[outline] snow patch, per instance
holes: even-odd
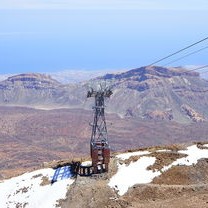
[[[154,165],[156,158],[154,157],[143,156],[149,154],[151,152],[145,151],[141,151],[121,154],[116,157],[119,159],[124,160],[129,158],[132,156],[141,155],[142,157],[137,160],[136,162],[132,162],[128,165],[127,165],[123,163],[122,164],[118,163],[118,170],[116,174],[111,178],[109,183],[108,185],[118,191],[118,194],[121,195],[125,194],[128,190],[128,188],[129,188],[136,184],[143,184],[152,182],[153,179],[174,166],[180,166],[184,165],[189,166],[197,163],[199,159],[206,158],[208,158],[208,149],[199,149],[196,145],[189,146],[186,150],[181,150],[177,152],[179,153],[188,155],[182,158],[178,159],[171,164],[167,166],[164,166],[161,171],[157,171],[147,170],[147,169],[150,165]],[[155,152],[159,152],[168,151],[170,150],[159,150]],[[208,143],[207,145],[203,145],[208,148]]]
[[[153,178],[161,174],[158,172],[154,172],[151,170],[147,170],[147,167],[154,164],[156,160],[156,158],[154,157],[150,157],[144,156],[135,162],[131,162],[128,166],[125,164],[119,165],[117,174],[112,177],[108,185],[112,188],[116,189],[117,190],[119,195],[122,195],[127,192],[129,188],[136,184],[140,184],[149,183],[153,180]]]
[[[182,154],[187,154],[187,156],[182,158],[178,159],[171,164],[172,165],[166,166],[162,169],[162,171],[166,171],[171,168],[171,167],[181,165],[179,166],[186,165],[184,166],[189,166],[193,165],[197,163],[199,159],[206,158],[208,158],[208,149],[200,149],[196,146],[198,145],[188,146],[187,150],[183,150],[177,151]]]
[[[0,185],[0,200],[1,208],[17,208],[15,207],[35,208],[39,207],[44,208],[50,208],[57,207],[59,199],[65,199],[68,188],[74,181],[74,179],[61,180],[51,185],[50,182],[54,173],[54,169],[43,169],[29,173],[26,173],[20,176],[12,178],[8,180],[3,181]],[[44,176],[49,180],[49,183],[45,185],[41,185]]]

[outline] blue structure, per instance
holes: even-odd
[[[51,183],[57,182],[57,181],[65,179],[74,177],[74,175],[75,175],[73,170],[71,166],[62,166],[64,167],[60,167],[56,169],[52,179]]]

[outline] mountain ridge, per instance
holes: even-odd
[[[206,110],[208,105],[208,96],[205,92],[208,88],[208,81],[201,79],[199,73],[181,68],[169,68],[153,66],[149,67],[144,67],[117,74],[107,74],[84,83],[69,85],[64,85],[53,79],[49,76],[37,74],[28,74],[16,75],[8,78],[7,80],[0,82],[0,105],[15,105],[36,107],[37,106],[56,108],[66,107],[71,108],[87,108],[89,109],[92,103],[88,101],[86,103],[86,94],[89,86],[99,82],[106,82],[110,84],[114,93],[108,103],[108,107],[107,111],[115,113],[123,117],[128,116],[145,119],[174,120],[178,122],[183,122],[187,123],[191,121],[196,122],[207,120],[208,114]],[[190,110],[184,110],[184,105],[186,108]],[[188,112],[196,112],[191,114]]]

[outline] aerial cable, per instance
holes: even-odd
[[[169,55],[154,62],[148,65],[148,66],[152,66],[153,65],[169,58],[183,51],[196,45],[207,40],[208,38],[207,36],[206,38],[205,38],[190,45],[186,46],[186,47],[179,50]]]
[[[208,46],[207,46],[205,47],[204,47],[198,50],[192,52],[179,58],[169,62],[162,66],[166,66],[173,63],[185,58],[192,55],[204,50],[208,48]]]
[[[199,67],[193,69],[187,70],[184,72],[183,73],[191,72],[192,71],[196,71],[204,68],[208,68],[208,65],[203,66]],[[200,72],[203,73],[205,72]]]

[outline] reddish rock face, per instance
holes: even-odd
[[[192,118],[192,121],[197,122],[204,122],[205,120],[205,118],[200,114],[193,109],[189,106],[184,104],[184,105],[181,106],[182,110],[184,110],[184,111],[191,120]]]

